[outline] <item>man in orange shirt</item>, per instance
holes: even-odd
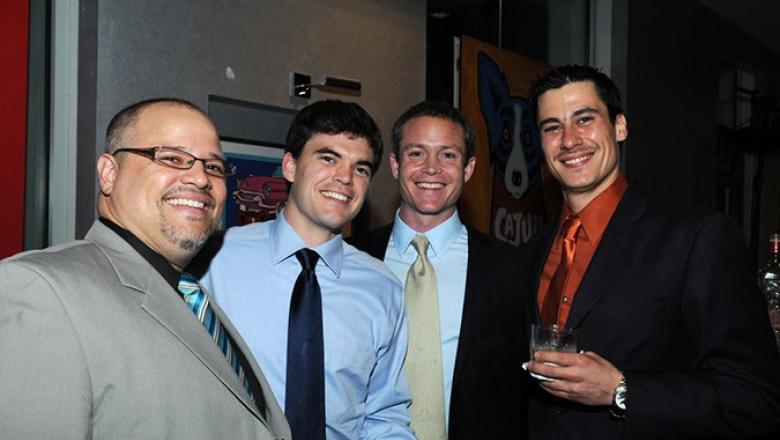
[[[780,365],[764,307],[740,233],[734,222],[724,215],[673,208],[652,198],[623,176],[618,166],[621,147],[629,132],[617,87],[606,75],[588,66],[560,66],[539,79],[531,92],[547,166],[562,188],[564,203],[559,224],[541,232],[528,244],[534,288],[533,303],[537,322],[576,330],[580,353],[536,352],[527,369],[552,380],[541,380],[530,404],[530,438],[621,438],[744,437],[768,435],[780,427]]]

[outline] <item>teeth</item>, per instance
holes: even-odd
[[[205,209],[205,203],[189,199],[179,198],[175,198],[173,199],[169,199],[165,201],[170,205],[178,206],[182,205],[200,209]]]
[[[417,186],[424,189],[440,189],[444,187],[444,184],[440,183],[420,182],[416,183],[416,187]]]
[[[565,160],[564,163],[568,165],[572,165],[580,163],[586,160],[590,157],[588,154],[587,156],[583,156],[576,158],[568,160]]]
[[[343,194],[331,191],[323,191],[322,194],[326,197],[336,199],[344,202],[349,200],[349,197]]]

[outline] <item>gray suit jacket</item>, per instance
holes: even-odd
[[[18,255],[0,263],[0,438],[19,439],[255,439],[291,439],[289,427],[250,351],[223,312],[215,306],[215,312],[244,354],[260,383],[267,407],[262,415],[209,335],[161,276],[129,244],[105,226],[96,221],[84,240]]]

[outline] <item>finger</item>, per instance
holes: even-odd
[[[543,388],[547,389],[547,390],[556,392],[561,393],[571,393],[571,387],[568,381],[562,380],[557,380],[555,381],[545,382],[542,384]]]
[[[555,388],[553,384],[558,384],[558,382],[546,382],[541,384],[541,387],[548,393],[557,397],[569,400],[574,400],[575,396],[571,393],[565,390],[559,388]]]
[[[605,359],[596,353],[591,351],[586,351],[581,353],[582,355],[586,357],[594,360],[600,363],[602,363],[606,361]]]
[[[548,363],[544,363],[537,361],[533,361],[529,363],[528,368],[535,373],[555,379],[560,380],[565,380],[574,382],[578,382],[582,380],[577,369],[573,367],[564,367],[559,365]]]
[[[546,351],[534,352],[534,360],[541,362],[548,362],[556,364],[562,366],[567,366],[574,365],[578,359],[581,355],[577,353],[570,353]]]
[[[538,361],[530,361],[527,366],[528,370],[534,373],[538,374],[552,378],[556,378],[558,373],[559,366],[552,364],[548,364]]]

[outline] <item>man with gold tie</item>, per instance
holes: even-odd
[[[520,366],[526,343],[526,321],[521,278],[523,259],[519,250],[489,238],[461,222],[456,209],[464,184],[471,178],[477,159],[474,155],[474,134],[457,109],[446,103],[425,101],[412,106],[395,121],[392,135],[393,151],[390,157],[391,170],[399,185],[401,202],[393,223],[350,240],[357,247],[380,259],[405,283],[406,304],[409,317],[409,348],[404,368],[410,386],[412,427],[420,440],[518,438],[524,435],[524,401]]]
[[[290,429],[260,369],[238,332],[195,280],[181,272],[217,226],[226,196],[225,180],[234,168],[225,160],[214,125],[198,106],[178,99],[164,98],[139,102],[119,111],[107,128],[106,151],[96,162],[100,187],[98,210],[100,217],[82,240],[15,256],[0,262],[0,438],[12,439],[217,439],[290,439]]]

